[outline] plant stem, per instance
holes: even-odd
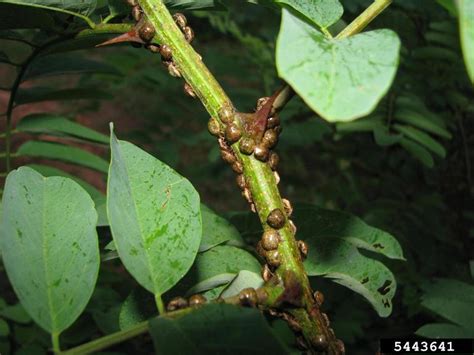
[[[59,337],[59,333],[55,332],[51,334],[51,338],[52,342],[53,351],[55,354],[59,354],[60,352],[60,346]]]
[[[155,303],[156,303],[159,314],[162,315],[166,313],[166,310],[162,299],[161,294],[155,294]]]
[[[392,0],[375,0],[369,7],[337,35],[335,39],[340,39],[345,38],[360,32],[375,18],[387,7],[391,4]]]

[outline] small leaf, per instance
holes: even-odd
[[[472,338],[474,333],[472,331],[456,325],[448,323],[433,323],[429,324],[426,324],[419,328],[415,333],[415,334],[423,337],[436,339],[441,335],[445,338]]]
[[[20,105],[30,103],[46,101],[84,100],[95,100],[108,99],[112,98],[112,95],[105,91],[95,88],[84,88],[62,89],[59,90],[54,88],[34,87],[35,88],[19,89],[15,103],[17,106]]]
[[[155,346],[156,354],[191,354],[195,355],[216,354],[288,354],[288,351],[278,337],[274,335],[264,317],[258,310],[233,306],[225,304],[208,304],[176,320],[171,320],[161,317],[156,318],[150,321],[150,330]]]
[[[127,269],[144,288],[156,295],[162,294],[173,286],[184,276],[191,266],[197,253],[201,238],[202,230],[199,195],[190,182],[166,165],[132,144],[124,141],[119,141],[111,132],[111,146],[112,156],[109,174],[107,200],[108,218],[119,256]]]
[[[119,73],[113,67],[107,64],[92,60],[78,57],[77,53],[68,53],[64,54],[59,54],[45,55],[34,61],[28,69],[23,77],[23,81],[47,77],[57,75],[94,73],[111,74],[116,75]]]
[[[444,138],[448,139],[453,138],[451,134],[442,124],[441,126],[434,120],[430,116],[417,112],[410,110],[401,109],[396,111],[395,116],[396,120],[401,122],[406,123],[426,131]]]
[[[311,205],[307,205],[295,209],[294,215],[300,237],[306,241],[309,247],[309,253],[305,265],[308,275],[313,276],[320,275],[331,279],[349,288],[365,297],[372,305],[381,317],[386,317],[391,313],[392,307],[391,301],[395,293],[396,283],[393,275],[383,264],[360,253],[357,248],[370,250],[394,259],[403,259],[401,248],[397,241],[389,234],[366,224],[358,218],[345,213],[326,210]]]
[[[350,121],[366,115],[372,111],[388,90],[393,80],[398,65],[400,41],[395,33],[389,30],[376,30],[359,34],[343,39],[330,39],[285,9],[283,11],[281,28],[278,38],[276,56],[279,75],[288,82],[310,107],[325,119],[332,122],[343,121]]]
[[[0,316],[7,319],[11,320],[17,323],[26,324],[31,322],[31,318],[20,303],[18,303],[15,305],[7,306],[0,311]]]
[[[474,83],[474,15],[474,2],[471,0],[458,0],[457,2],[459,17],[459,23],[461,42],[464,57],[464,61],[467,68],[468,73],[472,83]]]
[[[380,145],[381,146],[389,146],[397,143],[401,140],[402,136],[403,135],[397,134],[391,134],[389,131],[388,127],[381,124],[377,126],[376,126],[373,133],[374,133],[374,137],[376,144]]]
[[[426,166],[430,168],[434,167],[434,162],[433,158],[429,152],[424,147],[408,138],[402,138],[400,141],[400,145],[407,151]]]
[[[234,296],[238,294],[242,289],[248,288],[252,288],[256,289],[264,285],[264,281],[260,275],[256,273],[245,270],[241,270],[238,274],[230,284],[226,288],[219,296],[224,298]]]
[[[403,125],[395,124],[394,123],[393,128],[406,136],[423,145],[430,150],[435,153],[439,156],[443,158],[446,156],[446,152],[443,146],[424,132],[417,129],[413,127]]]
[[[0,337],[7,337],[9,335],[10,331],[10,329],[8,323],[4,320],[0,318]]]
[[[87,151],[74,147],[61,144],[36,141],[27,141],[18,149],[17,154],[23,156],[40,157],[50,159],[59,160],[85,166],[102,172],[107,173],[108,169],[108,165],[106,161],[100,157]]]
[[[78,138],[94,142],[108,144],[109,140],[107,136],[73,121],[63,116],[46,113],[37,113],[28,115],[22,118],[16,127],[16,130],[21,132],[36,133],[42,133],[61,136],[66,136]]]
[[[19,299],[31,317],[44,329],[52,333],[59,333],[72,324],[83,311],[93,292],[99,269],[99,254],[97,234],[95,228],[97,217],[91,197],[77,184],[67,178],[59,177],[45,178],[31,168],[23,167],[11,172],[7,177],[2,203],[3,207],[1,239],[3,259],[8,276]]]
[[[199,251],[202,252],[208,250],[217,245],[225,243],[237,246],[241,246],[245,245],[237,229],[225,219],[219,216],[206,206],[201,203],[201,209],[203,229],[203,234]]]
[[[313,1],[295,0],[273,0],[281,5],[288,5],[321,27],[326,28],[338,21],[342,15],[344,9],[338,0],[317,0]]]

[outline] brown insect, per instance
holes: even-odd
[[[279,162],[279,158],[278,154],[272,151],[271,150],[269,157],[269,165],[271,169],[275,171],[277,169]]]
[[[267,218],[267,223],[273,228],[278,229],[282,228],[285,224],[286,220],[286,218],[284,214],[279,208],[272,210],[269,214]]]
[[[281,262],[280,254],[278,251],[278,250],[267,251],[265,258],[266,256],[266,260],[269,265],[270,266],[276,268],[279,266],[280,266]]]
[[[184,93],[193,98],[196,98],[196,94],[193,89],[189,83],[185,82],[184,85]]]
[[[324,297],[323,293],[319,291],[315,291],[313,295],[313,296],[315,300],[318,305],[318,306],[322,306],[322,305],[324,302]]]
[[[242,134],[242,130],[236,125],[232,123],[231,123],[226,126],[225,135],[225,137],[228,143],[232,144],[236,142],[241,138]]]
[[[188,302],[185,298],[181,297],[175,297],[168,303],[167,307],[167,311],[171,312],[179,309],[185,308],[188,306]]]
[[[215,136],[219,136],[221,134],[220,127],[220,126],[217,120],[216,119],[211,117],[208,122],[208,130],[211,134]]]
[[[247,306],[254,307],[258,304],[258,299],[257,294],[254,288],[246,288],[242,290],[241,290],[238,295],[240,304],[243,306]]]
[[[187,25],[187,20],[185,16],[181,13],[175,13],[173,16],[173,18],[176,24],[182,29]]]
[[[265,146],[260,144],[256,146],[254,150],[254,154],[255,158],[263,162],[266,162],[269,158],[269,149]]]
[[[140,22],[143,13],[140,7],[138,6],[134,6],[132,9],[131,14],[134,20],[138,22],[139,20]]]
[[[145,42],[150,42],[153,38],[155,35],[155,30],[153,26],[150,22],[146,21],[147,22],[144,22],[142,26],[141,25],[138,31],[139,37]]]
[[[170,47],[165,44],[162,44],[160,47],[160,52],[162,59],[162,60],[166,61],[170,61],[172,58],[172,52],[170,48]]]
[[[267,129],[269,130],[266,130],[262,138],[262,139],[261,143],[265,146],[269,148],[271,148],[275,146],[278,141],[278,136],[276,132],[272,129]]]
[[[189,299],[189,305],[190,307],[194,306],[198,306],[206,303],[207,301],[207,300],[203,295],[199,294],[194,294],[196,295],[192,295]]]
[[[278,231],[273,229],[268,229],[268,230],[264,232],[261,240],[262,242],[262,247],[266,250],[268,251],[277,249],[281,239]]]
[[[286,211],[287,216],[291,216],[292,212],[293,212],[293,208],[290,201],[287,199],[283,198],[282,201],[284,207],[285,213]]]
[[[187,26],[185,26],[182,30],[185,38],[188,43],[191,43],[193,41],[194,37],[194,32],[191,27]]]
[[[221,107],[218,113],[219,118],[222,122],[227,123],[231,122],[233,119],[234,115],[234,111],[231,107],[227,106],[222,106],[224,107]]]
[[[255,144],[256,146],[254,139],[250,137],[244,137],[240,140],[239,145],[239,149],[241,153],[248,155],[252,154],[255,148]]]

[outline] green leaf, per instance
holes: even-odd
[[[451,133],[443,126],[445,125],[440,125],[428,115],[410,110],[402,109],[396,111],[395,116],[396,120],[402,122],[406,123],[424,130],[428,132],[439,136],[448,139],[452,138]]]
[[[225,243],[237,246],[243,246],[245,244],[238,231],[234,226],[225,219],[217,215],[209,208],[202,204],[201,205],[201,209],[203,230],[201,243],[199,249],[200,253],[210,249],[217,245]]]
[[[105,91],[95,88],[84,88],[62,89],[58,90],[54,88],[35,87],[28,89],[19,89],[15,102],[16,106],[24,104],[45,101],[54,101],[77,100],[95,100],[108,99],[112,98],[112,95]]]
[[[388,127],[381,124],[380,124],[375,127],[373,132],[374,134],[374,139],[377,144],[381,146],[389,146],[397,143],[401,140],[402,136],[403,135],[397,134],[391,134],[389,131]]]
[[[34,29],[32,28],[50,29],[55,26],[54,20],[50,14],[47,11],[40,9],[14,5],[5,3],[0,0],[0,30],[9,29]]]
[[[225,289],[220,296],[224,298],[234,296],[238,294],[242,289],[248,288],[252,288],[256,289],[264,285],[264,281],[260,275],[260,274],[245,270],[241,270],[238,274],[234,279]]]
[[[33,62],[31,66],[29,66],[23,78],[23,81],[47,77],[51,76],[93,73],[110,74],[117,75],[118,73],[116,69],[109,65],[104,63],[79,57],[77,53],[68,53],[64,54],[54,54],[42,56]]]
[[[396,124],[392,126],[396,130],[417,142],[421,144],[439,156],[443,158],[446,156],[446,152],[443,146],[426,133],[415,128],[414,127]]]
[[[148,292],[141,288],[135,288],[127,297],[120,308],[119,321],[120,329],[124,330],[133,326],[139,323],[147,320],[156,315],[156,305],[153,296]]]
[[[96,9],[97,0],[68,0],[66,1],[62,0],[0,0],[0,3],[6,3],[33,7],[50,10],[62,12],[75,15],[89,15]]]
[[[97,142],[107,144],[109,140],[107,136],[73,121],[63,116],[46,113],[37,113],[28,115],[22,118],[16,127],[16,130],[21,132],[36,133],[42,133],[60,136],[66,136],[78,138],[94,142]]]
[[[402,138],[400,141],[400,145],[422,163],[426,166],[430,168],[434,167],[434,161],[432,156],[429,151],[419,144],[407,138]]]
[[[238,307],[225,304],[209,304],[175,320],[159,317],[150,321],[150,330],[155,346],[156,354],[193,354],[197,355],[218,354],[246,354],[250,355],[261,354],[288,354],[288,350],[284,346],[279,338],[275,336],[261,312],[255,309]]]
[[[464,57],[464,61],[467,68],[468,73],[472,83],[474,83],[474,15],[474,2],[471,0],[458,0],[457,2],[459,17],[459,23],[461,43]]]
[[[326,28],[338,21],[342,15],[344,9],[338,0],[317,0],[313,1],[297,0],[273,0],[280,5],[288,5],[309,19],[317,25],[321,27]]]
[[[396,239],[388,233],[368,225],[358,218],[345,213],[322,209],[315,206],[307,205],[295,209],[295,221],[298,226],[298,235],[308,243],[310,252],[304,264],[309,276],[323,276],[331,279],[349,288],[365,297],[372,305],[381,317],[386,317],[391,313],[392,307],[391,301],[395,293],[396,283],[392,273],[380,262],[364,255],[359,252],[358,248],[369,250],[393,259],[404,260],[401,248]]]
[[[439,337],[441,333],[445,337],[461,338],[459,337],[470,338],[474,337],[474,326],[472,320],[474,316],[474,310],[472,306],[474,302],[474,285],[452,279],[436,279],[432,282],[425,282],[422,286],[424,293],[422,297],[422,306],[453,323],[435,323],[427,324],[418,329],[416,334],[430,338]]]
[[[112,131],[111,136],[112,159],[109,172],[107,200],[107,208],[110,225],[118,253],[126,268],[141,285],[155,295],[162,294],[173,286],[184,276],[191,266],[197,253],[202,235],[202,230],[199,195],[190,182],[169,167],[147,153],[130,143],[117,140]]]
[[[400,41],[395,33],[389,30],[377,30],[359,34],[343,39],[329,39],[308,24],[284,9],[283,11],[281,28],[278,38],[276,56],[279,75],[288,82],[310,107],[325,119],[332,122],[341,121],[349,121],[366,115],[372,111],[388,90],[395,75],[399,58]]]
[[[0,337],[5,337],[9,335],[10,331],[10,329],[8,323],[4,320],[0,318]]]
[[[225,285],[232,281],[241,270],[246,270],[259,274],[261,266],[257,259],[252,255],[246,251],[232,246],[219,245],[203,253],[199,253],[190,271],[180,284],[180,289],[189,294],[194,293],[203,292],[221,285]]]
[[[81,179],[75,176],[69,174],[62,170],[52,167],[44,165],[38,164],[29,164],[25,166],[27,166],[35,170],[41,174],[46,177],[55,176],[59,176],[68,178],[73,180],[79,184],[83,188],[87,191],[96,204],[98,200],[104,199],[104,194],[97,189],[93,186]]]
[[[1,240],[4,264],[10,281],[19,299],[31,317],[44,329],[52,333],[59,333],[71,325],[84,309],[94,289],[100,264],[97,234],[95,228],[97,217],[91,197],[77,184],[67,178],[59,177],[45,178],[34,170],[27,167],[22,167],[8,174],[2,202],[3,207]]]
[[[89,152],[76,147],[69,146],[61,144],[36,141],[27,141],[17,151],[18,155],[25,156],[40,157],[44,158],[64,161],[88,167],[107,174],[108,168],[108,164],[105,160],[98,156]]]
[[[17,323],[26,324],[31,322],[31,318],[20,303],[17,303],[17,304],[5,307],[0,312],[0,316],[7,319],[11,320]]]

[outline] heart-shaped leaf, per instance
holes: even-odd
[[[100,264],[96,226],[97,216],[92,199],[78,184],[68,178],[54,177],[45,178],[33,169],[26,167],[22,167],[8,174],[2,201],[3,206],[1,240],[3,260],[9,278],[21,303],[36,323],[49,332],[58,334],[72,324],[85,308],[94,290]]]
[[[305,205],[295,209],[294,217],[298,228],[298,234],[300,238],[306,241],[309,247],[309,253],[305,265],[308,275],[315,276],[321,275],[330,278],[360,294],[366,298],[376,310],[380,316],[385,317],[391,313],[392,307],[391,300],[395,294],[396,282],[391,271],[380,262],[364,255],[359,252],[359,248],[378,253],[390,258],[404,260],[400,245],[390,234],[366,224],[358,218],[342,212],[332,211],[319,208],[315,206]]]
[[[190,182],[162,162],[130,143],[117,140],[112,131],[111,136],[112,157],[109,173],[107,203],[108,216],[112,233],[118,253],[126,268],[140,284],[155,295],[159,295],[168,290],[182,278],[192,265],[200,244],[202,230],[199,195]]]
[[[393,80],[398,65],[400,42],[396,34],[389,30],[377,30],[355,35],[351,37],[342,39],[329,39],[309,24],[294,15],[284,8],[282,16],[282,22],[277,44],[276,58],[279,75],[288,82],[310,107],[325,119],[332,122],[339,121],[350,121],[368,114],[374,109],[381,98],[385,95]]]

